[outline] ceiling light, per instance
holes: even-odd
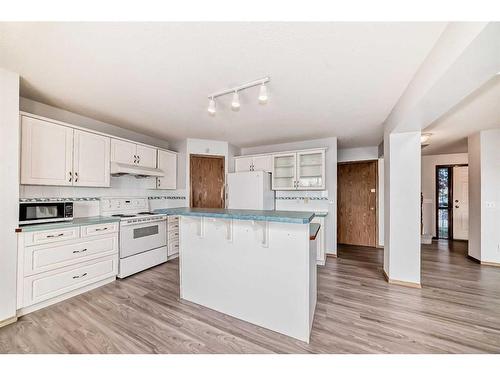
[[[233,97],[231,105],[233,111],[237,111],[241,108],[240,107],[239,95],[237,91],[235,91],[233,95]]]
[[[268,96],[267,87],[264,82],[260,87],[259,95],[258,99],[260,104],[266,104],[268,100]]]
[[[432,133],[422,133],[421,136],[421,142],[422,146],[423,144],[427,144],[429,140],[432,135]]]
[[[208,112],[211,116],[215,115],[216,111],[216,104],[214,99],[213,97],[209,99]]]

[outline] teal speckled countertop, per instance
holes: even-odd
[[[48,230],[79,226],[98,224],[117,222],[119,222],[121,218],[114,217],[96,216],[88,217],[76,218],[70,221],[54,222],[49,223],[31,224],[20,226],[16,229],[16,232],[28,232]]]
[[[157,213],[171,215],[191,216],[202,217],[210,217],[226,219],[247,220],[263,221],[278,222],[300,224],[308,224],[315,217],[313,212],[284,211],[264,210],[224,209],[219,209],[183,208],[171,208],[169,209],[158,209],[153,212]]]

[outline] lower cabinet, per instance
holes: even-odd
[[[19,233],[18,244],[18,273],[17,296],[17,308],[19,316],[38,309],[114,280],[118,272],[118,253],[119,247],[117,223],[101,224],[67,228],[59,230]],[[71,236],[60,235],[60,233],[70,233]]]
[[[167,221],[168,249],[167,253],[169,258],[177,256],[179,252],[179,216],[168,216]]]

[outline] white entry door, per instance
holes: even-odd
[[[453,167],[453,238],[455,239],[468,240],[468,216],[469,212],[468,195],[468,167],[466,166]]]

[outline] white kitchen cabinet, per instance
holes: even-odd
[[[21,184],[44,185],[73,185],[73,129],[46,121],[25,116],[21,116]]]
[[[137,144],[136,148],[137,162],[136,164],[144,167],[155,168],[156,168],[157,160],[157,149],[155,148],[150,147]]]
[[[74,147],[73,168],[74,172],[73,181],[73,186],[102,187],[110,187],[110,138],[96,134],[78,130],[74,130]]]
[[[325,189],[325,150],[316,150],[314,151],[303,151],[297,153],[297,182],[296,184],[298,189],[306,190],[321,189]]]
[[[179,216],[168,216],[167,220],[167,224],[168,248],[167,253],[169,258],[172,258],[178,255],[179,251]]]
[[[260,156],[239,157],[235,159],[235,172],[250,171],[259,171],[272,172],[272,155],[258,155]]]
[[[118,222],[113,222],[60,228],[50,230],[18,233],[17,297],[17,311],[18,317],[31,312],[115,280],[118,272],[118,257],[119,245]]]
[[[296,153],[288,153],[284,154],[273,155],[273,165],[272,186],[273,190],[296,190],[296,165],[297,157]]]
[[[111,161],[127,164],[136,165],[152,168],[156,168],[157,156],[157,149],[155,148],[137,144],[132,142],[115,139],[111,139]]]
[[[163,150],[158,150],[158,168],[162,170],[166,175],[163,177],[158,177],[156,185],[157,189],[176,189],[177,175],[177,154]]]
[[[273,190],[325,190],[325,149],[309,150],[278,154],[273,155]]]
[[[129,164],[136,164],[137,159],[136,148],[136,143],[115,139],[111,139],[111,161],[114,162]]]
[[[272,155],[263,155],[261,156],[257,156],[253,157],[253,169],[251,170],[258,171],[272,172]]]
[[[235,159],[235,172],[239,172],[252,171],[253,157],[240,157]]]

